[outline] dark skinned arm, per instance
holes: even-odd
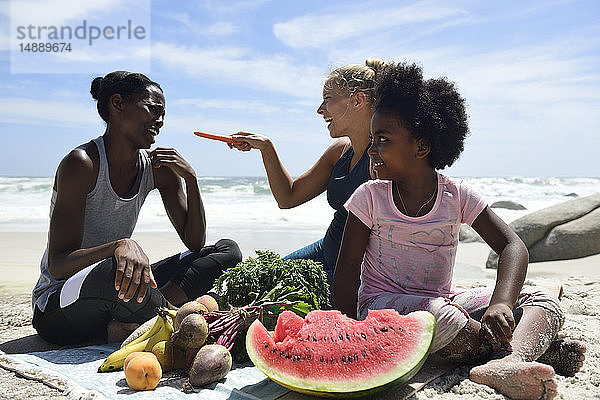
[[[66,280],[81,270],[95,263],[114,256],[117,263],[117,272],[115,278],[115,289],[119,291],[118,295],[125,301],[129,301],[133,297],[139,286],[138,301],[142,301],[149,286],[156,286],[147,257],[138,244],[130,239],[122,239],[89,248],[81,248],[83,236],[86,197],[95,184],[96,178],[92,161],[85,151],[81,149],[71,151],[61,162],[56,175],[55,188],[57,194],[53,213],[50,220],[49,237],[48,266],[49,273],[57,280]]]
[[[333,290],[335,307],[349,317],[357,319],[357,307],[358,291],[360,284],[360,278],[361,266],[370,233],[370,229],[357,217],[349,211],[344,231],[340,251],[335,269],[333,281]]]
[[[515,325],[512,309],[520,293],[526,276],[529,256],[527,248],[522,241],[510,227],[487,206],[475,220],[472,226],[486,242],[499,256],[496,282],[489,306],[482,318],[482,331],[486,339],[494,346],[506,346],[510,342]]]
[[[204,209],[195,172],[189,164],[174,148],[158,148],[149,153],[154,169],[155,184],[161,195],[165,208],[170,220],[182,241],[189,250],[195,251],[200,249],[204,246],[206,238],[206,222]],[[185,181],[186,192],[184,194],[181,178]]]

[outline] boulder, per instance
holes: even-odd
[[[480,242],[485,243],[483,239],[480,236],[474,229],[467,225],[463,224],[460,229],[459,234],[459,241],[462,243]]]
[[[527,210],[525,209],[527,208],[520,204],[513,201],[498,201],[493,203],[490,207],[491,208],[500,208],[512,210]]]
[[[526,215],[508,224],[523,241],[529,250],[530,256],[530,262],[548,261],[578,258],[600,253],[600,192],[593,195],[564,202]],[[486,268],[497,268],[498,255],[491,251],[486,264]]]

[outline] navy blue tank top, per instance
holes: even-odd
[[[368,146],[358,162],[351,171],[349,171],[351,161],[354,155],[354,151],[351,146],[335,164],[332,171],[327,188],[327,199],[330,206],[335,209],[334,217],[329,226],[323,240],[323,252],[327,270],[328,269],[334,270],[341,243],[348,212],[343,206],[355,190],[363,183],[371,179],[369,168],[370,166],[369,157],[367,153]]]

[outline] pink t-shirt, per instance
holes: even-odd
[[[460,225],[464,223],[470,226],[476,218],[486,206],[486,202],[480,194],[461,180],[449,178],[438,173],[438,191],[434,206],[428,214],[418,217],[406,216],[398,210],[394,203],[392,193],[392,181],[382,180],[374,180],[366,182],[357,188],[346,204],[346,208],[355,215],[371,230],[361,269],[361,283],[358,295],[358,308],[362,309],[376,296],[385,292],[412,294],[422,296],[448,297],[451,292],[453,269],[458,242]]]

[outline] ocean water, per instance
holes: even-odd
[[[234,232],[284,232],[293,230],[314,235],[315,241],[323,234],[333,215],[333,211],[328,205],[324,194],[294,209],[280,210],[271,194],[267,180],[263,177],[201,177],[199,184],[206,212],[208,235],[224,237]],[[533,211],[575,198],[589,195],[600,191],[600,178],[476,177],[463,178],[483,194],[490,204],[502,200],[510,200],[523,205],[528,210],[520,211],[494,209],[507,222]],[[53,181],[52,177],[0,177],[0,232],[44,232],[48,230],[50,200]],[[172,231],[172,227],[164,209],[159,193],[155,190],[149,194],[138,221],[137,232]]]

